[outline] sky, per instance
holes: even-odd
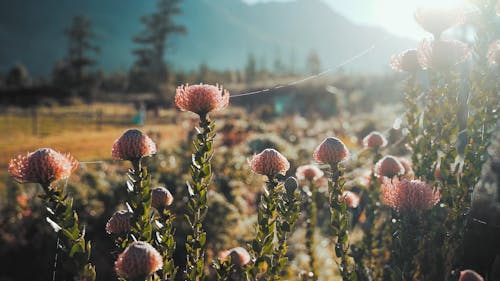
[[[458,4],[460,0],[321,0],[330,5],[336,11],[353,21],[360,24],[375,25],[383,28],[390,32],[403,37],[414,39],[418,39],[429,35],[421,29],[415,21],[413,15],[415,8],[421,5],[454,5]],[[297,1],[295,0],[242,0],[249,4],[255,4],[261,2],[278,2]]]

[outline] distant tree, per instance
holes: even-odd
[[[132,52],[137,57],[131,71],[131,83],[132,90],[157,90],[159,84],[164,81],[167,81],[168,75],[168,68],[164,56],[169,47],[169,40],[172,34],[185,34],[186,30],[184,26],[175,23],[173,17],[182,12],[178,6],[182,0],[159,0],[157,4],[157,9],[154,13],[142,17],[141,21],[146,27],[140,34],[133,38],[133,41],[140,46]]]
[[[210,71],[206,63],[203,63],[199,65],[198,73],[197,82],[202,83],[208,83],[208,81],[209,71]]]
[[[315,74],[319,73],[321,69],[321,65],[320,60],[318,53],[314,50],[311,50],[308,55],[307,58],[306,63],[306,67],[310,75],[311,74]]]
[[[96,64],[96,61],[90,56],[90,52],[95,54],[99,53],[99,48],[93,43],[93,39],[96,37],[92,30],[92,25],[90,19],[81,15],[73,17],[72,22],[69,28],[64,31],[68,41],[67,59],[66,57],[66,66],[74,80],[73,82],[79,85],[84,82],[87,68]]]
[[[16,64],[15,66],[10,69],[5,78],[5,85],[10,88],[23,88],[29,86],[29,85],[31,81],[29,73],[26,67],[22,64]]]
[[[282,60],[281,55],[281,53],[278,49],[275,54],[275,58],[273,63],[274,71],[277,74],[283,74],[285,71],[285,66]]]
[[[254,55],[250,53],[248,56],[247,61],[245,68],[246,83],[249,84],[250,84],[254,83],[257,77],[256,60]]]

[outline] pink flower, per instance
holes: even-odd
[[[401,72],[405,71],[406,72],[415,72],[421,69],[418,59],[418,54],[416,49],[411,49],[409,50],[404,51],[401,53],[396,55],[392,55],[390,64],[393,69]]]
[[[496,40],[489,45],[488,54],[487,52],[487,57],[489,64],[500,64],[500,40]]]
[[[423,69],[432,69],[436,71],[442,71],[447,70],[453,66],[466,60],[471,54],[469,47],[465,43],[455,40],[446,41],[442,40],[428,41],[430,40],[423,40],[418,49],[418,56],[420,64]]]
[[[408,178],[412,178],[414,175],[413,168],[412,170],[412,165],[411,161],[406,158],[402,157],[397,157],[398,160],[404,168],[404,176]]]
[[[395,178],[391,180],[386,178],[382,187],[382,196],[384,203],[399,212],[418,210],[425,210],[430,209],[437,204],[440,199],[440,193],[429,184],[419,180],[412,180],[404,179],[400,180]]]
[[[384,147],[388,144],[387,139],[380,133],[375,131],[370,133],[363,139],[363,145],[367,148],[379,148]]]
[[[384,177],[392,178],[396,176],[402,175],[406,172],[405,171],[404,167],[397,158],[389,155],[385,156],[376,163],[374,169],[374,175],[379,178]]]
[[[151,203],[152,207],[156,208],[157,209],[161,209],[171,205],[173,202],[173,197],[171,193],[164,187],[158,187],[153,189],[152,190],[152,199]]]
[[[302,165],[297,168],[296,172],[296,176],[298,180],[304,180],[315,181],[324,176],[324,172],[315,165]]]
[[[463,13],[461,9],[455,8],[429,7],[419,7],[415,12],[415,19],[420,26],[425,30],[431,33],[435,36],[435,39],[439,39],[441,33],[447,29],[459,24],[463,22]]]
[[[253,157],[249,162],[251,168],[253,172],[258,174],[265,175],[270,177],[274,176],[278,174],[284,174],[290,169],[290,164],[286,158],[280,153],[274,149],[266,149],[258,154],[253,156]]]
[[[49,148],[41,148],[24,156],[20,155],[10,160],[8,167],[9,174],[17,181],[21,183],[37,183],[48,186],[53,182],[67,178],[75,171],[78,166],[78,161],[73,158],[70,154],[62,154]]]
[[[360,201],[360,197],[357,193],[349,191],[344,191],[342,195],[339,195],[339,201],[343,201],[344,200],[346,201],[346,205],[351,208],[357,208],[359,205]]]
[[[218,85],[206,85],[208,84],[190,85],[187,84],[177,87],[175,98],[175,103],[178,108],[184,111],[190,111],[201,116],[213,111],[217,111],[228,107],[230,95],[229,92]]]
[[[108,221],[105,228],[107,233],[110,234],[119,234],[129,232],[131,227],[130,222],[130,221],[132,217],[132,213],[124,210],[120,210],[120,211],[115,212],[111,218]]]
[[[133,161],[156,154],[157,150],[156,145],[147,135],[143,134],[140,130],[134,129],[130,129],[125,132],[121,137],[116,140],[112,148],[112,158],[119,160],[126,160]]]
[[[313,157],[315,161],[321,164],[327,164],[334,165],[345,160],[349,157],[349,152],[347,148],[343,142],[339,139],[334,137],[328,137],[316,148],[313,154]]]
[[[161,255],[156,249],[146,242],[138,241],[126,248],[124,252],[120,254],[115,264],[115,270],[120,277],[130,280],[143,280],[153,273],[162,268],[163,262]]]
[[[223,262],[227,261],[229,257],[231,257],[231,261],[232,263],[240,266],[244,266],[248,264],[251,260],[251,258],[248,252],[245,248],[241,247],[237,247],[227,250],[221,251],[218,255],[219,260]]]
[[[483,276],[482,278],[479,274],[472,270],[464,270],[460,272],[460,274],[459,281],[484,281]]]

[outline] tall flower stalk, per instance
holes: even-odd
[[[49,148],[43,148],[23,156],[21,155],[11,160],[8,168],[9,174],[17,181],[21,183],[39,183],[45,193],[39,197],[43,200],[47,210],[47,221],[57,233],[58,245],[57,251],[61,250],[64,254],[62,261],[64,278],[67,279],[91,281],[96,279],[95,267],[90,263],[91,249],[90,241],[85,241],[85,227],[80,227],[77,213],[73,208],[73,199],[69,197],[65,190],[52,184],[60,180],[68,178],[78,166],[78,162],[69,154],[62,154]],[[62,244],[58,244],[60,240]]]
[[[150,243],[152,239],[151,206],[151,192],[150,175],[148,174],[147,167],[142,166],[142,159],[156,154],[156,145],[149,137],[138,130],[134,129],[128,130],[119,138],[115,142],[112,149],[112,155],[114,159],[131,161],[132,166],[127,173],[128,180],[126,182],[128,194],[127,208],[130,215],[130,228],[126,236],[121,235],[116,237],[115,241],[117,245],[122,251],[136,241],[144,241]]]
[[[186,245],[187,253],[187,261],[185,272],[188,280],[195,281],[204,279],[206,233],[203,228],[203,222],[206,216],[208,209],[207,199],[208,189],[212,176],[211,165],[211,160],[214,152],[213,147],[215,132],[215,126],[212,120],[208,117],[209,112],[220,110],[226,108],[229,103],[229,92],[218,85],[216,86],[202,84],[198,85],[184,85],[177,88],[175,99],[175,103],[178,108],[185,111],[190,111],[199,115],[200,120],[196,135],[193,143],[194,152],[191,160],[191,173],[192,183],[188,183],[188,188],[189,198],[187,204],[187,210],[186,219],[192,231],[187,237]]]
[[[300,181],[305,181],[309,188],[309,192],[303,190],[307,198],[306,205],[306,234],[305,236],[306,250],[309,257],[309,271],[308,277],[312,280],[318,280],[318,270],[316,262],[315,242],[315,238],[314,236],[316,227],[317,207],[317,200],[318,188],[315,182],[325,174],[317,166],[311,165],[304,165],[297,168],[296,175]]]
[[[267,181],[258,211],[256,236],[252,243],[252,248],[255,260],[253,266],[250,270],[250,275],[252,280],[262,280],[259,278],[265,278],[265,280],[278,280],[282,263],[286,263],[286,258],[282,258],[286,252],[286,249],[280,249],[282,243],[287,243],[283,236],[278,236],[280,244],[276,246],[275,239],[278,223],[279,227],[278,231],[283,230],[282,222],[278,208],[278,204],[283,204],[282,199],[282,193],[283,185],[278,179],[278,175],[286,173],[290,167],[288,160],[280,153],[273,149],[266,149],[259,154],[253,156],[249,163],[253,172],[267,177]]]
[[[329,186],[331,221],[333,232],[337,239],[334,247],[336,256],[340,259],[340,263],[338,263],[338,267],[343,280],[357,280],[356,273],[354,266],[350,260],[348,253],[350,247],[348,234],[349,224],[349,217],[347,211],[347,201],[342,199],[344,192],[343,188],[345,181],[343,177],[343,169],[339,164],[348,158],[349,153],[343,142],[337,138],[332,137],[328,137],[318,146],[314,152],[313,157],[318,164],[328,164],[330,167],[330,173]]]

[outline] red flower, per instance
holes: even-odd
[[[418,210],[426,210],[435,206],[440,199],[440,193],[430,185],[419,180],[410,180],[404,179],[400,180],[396,179],[391,180],[386,178],[382,187],[382,196],[385,204],[400,212]]]
[[[349,157],[349,152],[347,148],[343,142],[339,139],[334,137],[328,137],[316,148],[313,154],[313,157],[315,161],[321,164],[327,164],[334,165],[345,160]]]
[[[363,139],[363,145],[367,148],[379,148],[384,147],[388,144],[387,139],[380,133],[375,131],[370,133]]]
[[[296,176],[298,180],[304,180],[315,181],[324,176],[324,172],[315,165],[302,165],[297,168],[296,172]]]
[[[108,221],[105,228],[107,233],[112,234],[118,234],[125,233],[129,231],[130,231],[131,226],[130,221],[132,217],[132,213],[124,210],[120,210],[120,211],[115,212],[111,218]]]
[[[8,168],[9,174],[17,181],[21,183],[37,183],[48,186],[53,182],[67,178],[73,173],[78,166],[78,161],[73,158],[70,154],[62,154],[49,148],[42,148],[24,156],[20,155],[10,160]]]
[[[464,270],[460,272],[460,274],[459,281],[484,281],[483,276],[482,278],[479,274],[472,270]]]
[[[120,254],[115,264],[115,270],[119,276],[129,280],[143,280],[153,273],[162,268],[163,262],[161,255],[156,249],[146,242],[138,241],[140,242],[135,242],[126,248],[124,252]]]
[[[392,55],[390,64],[393,69],[402,72],[404,71],[409,72],[415,72],[421,69],[418,59],[418,54],[416,49],[411,49],[409,50],[404,51],[401,53],[396,55]]]
[[[243,266],[249,263],[251,259],[251,258],[248,252],[245,248],[241,247],[237,247],[227,250],[221,251],[218,255],[219,260],[223,262],[227,261],[229,256],[230,258],[231,256],[231,262],[236,265]]]
[[[153,155],[157,153],[156,145],[147,135],[143,134],[140,130],[134,129],[130,129],[125,132],[121,137],[116,140],[112,148],[112,158],[119,160],[128,160],[133,161],[141,159],[141,158]]]
[[[175,103],[178,108],[184,111],[190,111],[199,115],[205,115],[213,111],[217,111],[228,107],[230,95],[229,92],[218,85],[206,85],[208,84],[190,85],[187,84],[177,87],[175,98]]]
[[[385,177],[392,178],[396,176],[402,175],[406,172],[404,167],[397,158],[389,155],[385,156],[376,163],[374,169],[374,175],[380,178]]]
[[[415,19],[420,26],[425,30],[431,33],[435,36],[435,39],[439,39],[441,33],[447,29],[452,27],[463,22],[463,13],[461,9],[455,8],[431,7],[419,7],[415,12]]]
[[[173,202],[173,197],[172,195],[166,188],[162,187],[158,187],[153,189],[152,190],[152,199],[151,204],[153,208],[159,209],[164,208],[171,205]]]
[[[449,69],[449,68],[466,60],[471,54],[469,47],[465,43],[455,40],[446,41],[442,40],[428,41],[430,40],[423,40],[418,50],[418,56],[420,64],[423,69],[432,69],[436,71],[441,71]]]
[[[266,149],[258,154],[253,156],[249,163],[253,172],[255,173],[272,177],[278,174],[284,174],[290,169],[290,164],[286,158],[286,157],[274,149]]]

